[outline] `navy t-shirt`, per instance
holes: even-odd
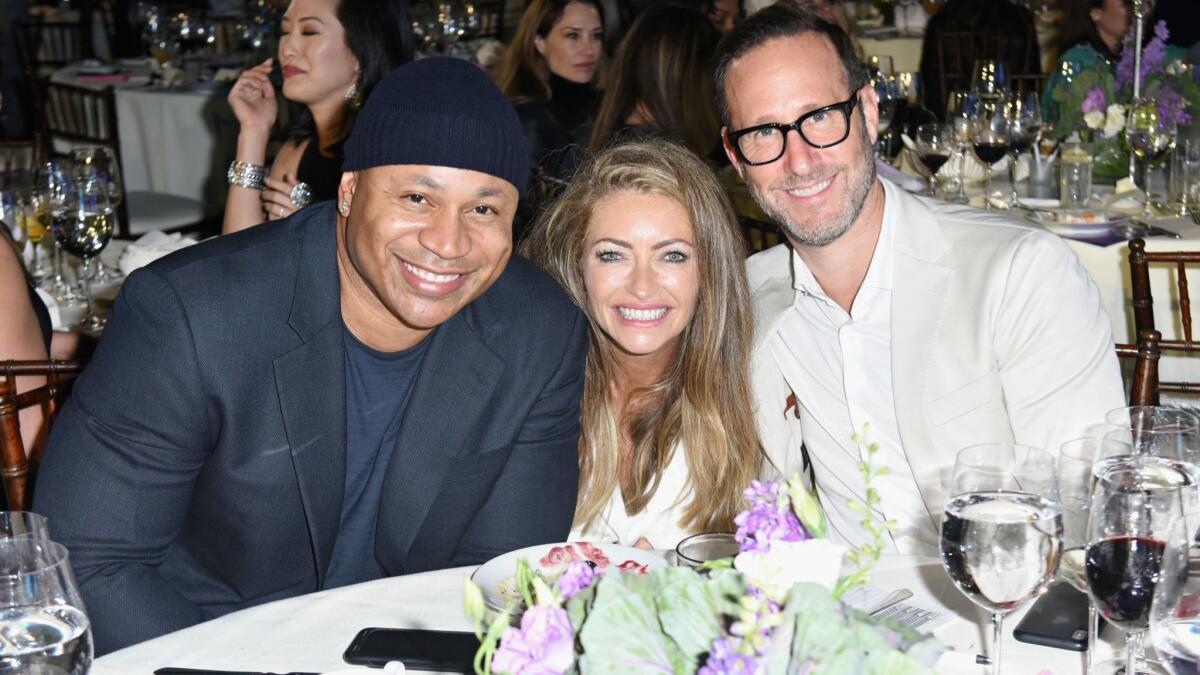
[[[385,575],[375,556],[376,526],[384,476],[396,446],[398,433],[405,407],[429,339],[405,351],[390,353],[376,351],[361,342],[343,326],[346,397],[346,463],[345,488],[338,533],[322,588],[332,588],[379,578]]]

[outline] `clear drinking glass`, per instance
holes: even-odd
[[[1176,541],[1168,544],[1163,557],[1160,577],[1154,588],[1150,621],[1151,639],[1160,661],[1172,675],[1192,675],[1200,670],[1200,565],[1194,565],[1196,550],[1187,542]]]
[[[115,217],[108,198],[107,184],[93,172],[85,171],[80,172],[73,187],[56,207],[53,217],[59,243],[65,251],[81,259],[83,264],[79,274],[83,287],[83,294],[86,305],[86,314],[79,327],[86,332],[96,332],[103,329],[105,321],[95,313],[91,285],[92,275],[91,260],[105,248],[111,239]]]
[[[82,675],[88,672],[93,658],[92,634],[65,547],[49,541],[28,537],[0,539],[0,636],[0,667],[6,672]]]
[[[42,242],[49,232],[51,224],[50,209],[51,200],[48,191],[41,188],[35,187],[19,196],[20,226],[25,230],[25,236],[33,246],[33,257],[30,273],[36,280],[42,280],[50,276],[50,270],[46,265],[42,255]]]
[[[1011,143],[1009,172],[1011,189],[1009,203],[1010,208],[1016,208],[1019,203],[1017,169],[1020,156],[1037,143],[1042,125],[1040,98],[1032,93],[1025,97],[1012,97],[1006,104],[1006,113],[1010,120],[1010,137]]]
[[[888,75],[880,75],[872,79],[871,83],[876,92],[878,103],[878,113],[876,151],[877,156],[883,157],[886,153],[887,145],[887,135],[890,129],[900,97],[900,93],[893,77]]]
[[[46,517],[38,513],[27,511],[0,511],[0,538],[31,537],[49,541],[50,539]]]
[[[110,204],[115,215],[118,211],[118,207],[123,198],[124,191],[120,168],[112,148],[100,146],[73,149],[72,156],[77,171],[94,171],[97,177],[106,187]],[[100,281],[113,281],[123,278],[119,271],[108,267],[101,261],[97,261],[97,270],[96,279]]]
[[[1159,113],[1156,103],[1150,99],[1132,103],[1126,120],[1125,135],[1126,144],[1133,155],[1139,170],[1139,185],[1145,193],[1145,199],[1142,217],[1152,217],[1156,215],[1152,204],[1150,178],[1150,165],[1163,156],[1170,146],[1176,133],[1176,126],[1174,122]]]
[[[972,147],[975,154],[985,166],[984,209],[991,209],[991,172],[993,165],[1003,159],[1011,146],[1011,121],[1005,110],[1005,103],[1003,97],[995,100],[980,99],[974,107],[970,121]]]
[[[1000,673],[1004,616],[1031,601],[1046,589],[1058,569],[1062,547],[1063,524],[1056,480],[1054,456],[1044,450],[1012,444],[985,444],[965,448],[958,453],[945,507],[940,545],[943,564],[953,582],[968,598],[991,613],[993,633],[990,657],[993,675]]]
[[[697,567],[707,562],[735,556],[739,553],[739,546],[733,533],[701,533],[685,538],[678,543],[675,550],[677,566]]]
[[[1130,406],[1109,411],[1105,417],[1106,436],[1132,445],[1135,454],[1157,455],[1197,464],[1197,452],[1200,448],[1200,417],[1183,409],[1158,406]]]
[[[1168,177],[1168,199],[1175,213],[1181,216],[1188,216],[1190,208],[1196,207],[1196,193],[1200,185],[1200,138],[1178,138],[1172,151]]]
[[[1009,86],[1006,62],[992,59],[980,59],[975,61],[973,65],[970,92],[983,101],[997,102],[1007,97]]]
[[[965,163],[967,159],[967,153],[971,145],[971,134],[970,119],[974,102],[968,91],[952,91],[948,97],[945,122],[952,127],[956,150],[956,156],[955,160],[958,180],[954,197],[956,201],[960,199],[965,200]]]
[[[917,129],[916,145],[918,158],[929,173],[927,180],[928,197],[936,197],[937,174],[941,167],[945,165],[955,151],[956,146],[953,127],[948,124],[933,123],[920,125]]]
[[[1131,456],[1133,451],[1129,445],[1120,441],[1093,437],[1071,440],[1061,446],[1057,463],[1059,489],[1063,518],[1063,552],[1058,576],[1081,592],[1087,594],[1085,566],[1088,515],[1092,489],[1096,480],[1094,468],[1098,459],[1104,457]],[[1089,603],[1088,622],[1088,646],[1084,656],[1084,675],[1093,673],[1093,656],[1099,633],[1098,614],[1095,607]]]
[[[1091,602],[1108,622],[1126,632],[1127,648],[1125,673],[1137,673],[1144,656],[1142,641],[1150,620],[1152,598],[1161,575],[1164,554],[1168,546],[1186,546],[1182,491],[1178,479],[1168,475],[1179,470],[1178,461],[1149,456],[1139,456],[1129,461],[1107,465],[1098,477],[1089,506],[1088,543],[1085,558],[1085,571]]]
[[[1074,142],[1064,142],[1061,147],[1059,166],[1059,183],[1060,205],[1065,209],[1086,209],[1092,191],[1093,165],[1092,147],[1090,143]]]

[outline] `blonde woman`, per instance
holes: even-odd
[[[580,482],[573,537],[669,549],[687,535],[707,531],[731,531],[733,518],[743,505],[743,490],[759,474],[762,457],[756,432],[747,377],[751,327],[748,294],[743,271],[744,246],[730,206],[712,170],[690,150],[667,140],[646,140],[605,149],[580,169],[561,197],[540,219],[522,251],[553,275],[588,316],[591,326],[580,441]]]

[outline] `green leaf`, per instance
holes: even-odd
[[[579,635],[579,640],[584,654],[580,659],[580,671],[594,675],[640,673],[687,673],[695,669],[694,663],[689,661],[677,645],[662,632],[655,610],[654,595],[658,588],[657,575],[606,574],[599,583],[590,614]]]

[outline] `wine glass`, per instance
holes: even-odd
[[[1010,122],[1010,162],[1009,173],[1011,190],[1009,203],[1010,209],[1019,206],[1019,197],[1017,189],[1017,170],[1019,158],[1022,154],[1037,142],[1042,124],[1040,109],[1040,102],[1036,94],[1030,93],[1027,98],[1013,97],[1006,104],[1005,110]]]
[[[1109,411],[1105,417],[1106,436],[1125,442],[1133,447],[1135,455],[1157,455],[1195,463],[1200,449],[1200,417],[1183,409],[1158,406],[1130,406]]]
[[[952,126],[956,150],[957,182],[955,199],[965,199],[965,166],[967,159],[967,153],[971,144],[970,116],[975,102],[964,89],[950,92],[946,108],[946,123]]]
[[[868,57],[867,63],[868,71],[872,73],[886,77],[890,76],[894,73],[893,66],[893,61],[891,56],[885,55],[874,55]]]
[[[1006,62],[992,59],[980,59],[975,61],[973,65],[970,92],[981,100],[997,102],[1006,97],[1009,90],[1009,82],[1007,76]]]
[[[979,99],[973,109],[970,120],[971,140],[974,153],[985,166],[984,209],[991,209],[991,174],[993,165],[1001,160],[1009,150],[1011,143],[1011,122],[1005,111],[1003,99],[993,100]]]
[[[1133,103],[1127,115],[1125,131],[1125,141],[1135,159],[1138,170],[1140,186],[1145,193],[1145,199],[1142,217],[1146,218],[1156,216],[1152,206],[1150,179],[1150,165],[1162,157],[1172,144],[1176,131],[1175,122],[1160,114],[1154,100],[1144,100]]]
[[[968,447],[958,453],[945,507],[940,546],[943,564],[953,582],[968,598],[991,613],[993,639],[990,657],[993,675],[1000,673],[1003,617],[1040,595],[1051,582],[1058,568],[1062,545],[1062,517],[1055,477],[1055,459],[1045,450],[1011,444],[986,444]]]
[[[119,163],[117,161],[113,149],[105,146],[96,146],[73,149],[72,158],[78,171],[92,169],[107,188],[108,198],[114,213],[118,213],[118,207],[122,200],[124,192]],[[113,281],[122,278],[120,272],[110,268],[101,261],[97,262],[97,279],[104,281]]]
[[[948,124],[936,123],[920,125],[917,130],[916,146],[918,158],[929,172],[928,181],[928,196],[935,197],[936,187],[937,174],[941,167],[948,161],[955,150],[954,128]]]
[[[105,321],[94,312],[91,284],[92,276],[91,261],[108,243],[112,236],[114,216],[108,197],[107,185],[95,173],[84,171],[62,203],[53,213],[53,218],[60,242],[64,250],[82,260],[83,264],[79,275],[83,285],[83,294],[86,307],[86,314],[79,327],[86,332],[94,333],[103,329]]]
[[[1081,592],[1087,594],[1085,567],[1088,516],[1091,493],[1096,480],[1094,468],[1100,457],[1132,456],[1132,448],[1127,444],[1116,440],[1090,437],[1068,441],[1061,446],[1057,464],[1059,491],[1063,517],[1063,552],[1058,576]],[[1098,639],[1099,626],[1097,609],[1089,602],[1088,621],[1088,646],[1084,656],[1084,673],[1093,673],[1093,651]]]
[[[92,632],[71,566],[66,548],[59,544],[34,537],[0,538],[0,613],[5,623],[4,640],[0,642],[0,662],[12,668],[12,672],[37,673],[47,672],[82,675],[88,672],[93,658]]]
[[[51,201],[49,191],[36,186],[18,195],[19,222],[25,232],[25,236],[32,245],[33,257],[30,275],[36,280],[42,281],[51,275],[42,255],[42,242],[49,231],[51,223],[50,208]]]
[[[1110,464],[1098,478],[1089,504],[1087,546],[1085,557],[1085,572],[1090,601],[1109,623],[1125,631],[1127,640],[1126,673],[1138,673],[1138,663],[1143,661],[1142,639],[1149,624],[1152,600],[1156,584],[1161,577],[1164,553],[1168,546],[1185,546],[1185,527],[1180,480],[1186,476],[1179,473],[1179,461],[1149,456],[1139,456],[1129,461]]]
[[[51,214],[57,208],[71,188],[73,181],[70,164],[66,161],[52,160],[41,164],[35,176],[35,190],[43,190],[47,200],[46,204]],[[48,275],[44,281],[44,286],[61,304],[80,299],[63,274],[61,248],[53,219],[48,220],[49,232],[54,235],[55,246],[51,249],[51,257],[52,275]]]
[[[872,78],[871,83],[876,92],[878,103],[877,139],[876,144],[877,156],[882,157],[886,155],[887,145],[887,136],[896,112],[899,96],[899,91],[892,76],[880,75]]]
[[[1172,675],[1195,674],[1200,668],[1200,567],[1191,566],[1193,548],[1189,542],[1168,543],[1163,557],[1160,577],[1154,589],[1151,608],[1150,627],[1152,642],[1161,662]]]

